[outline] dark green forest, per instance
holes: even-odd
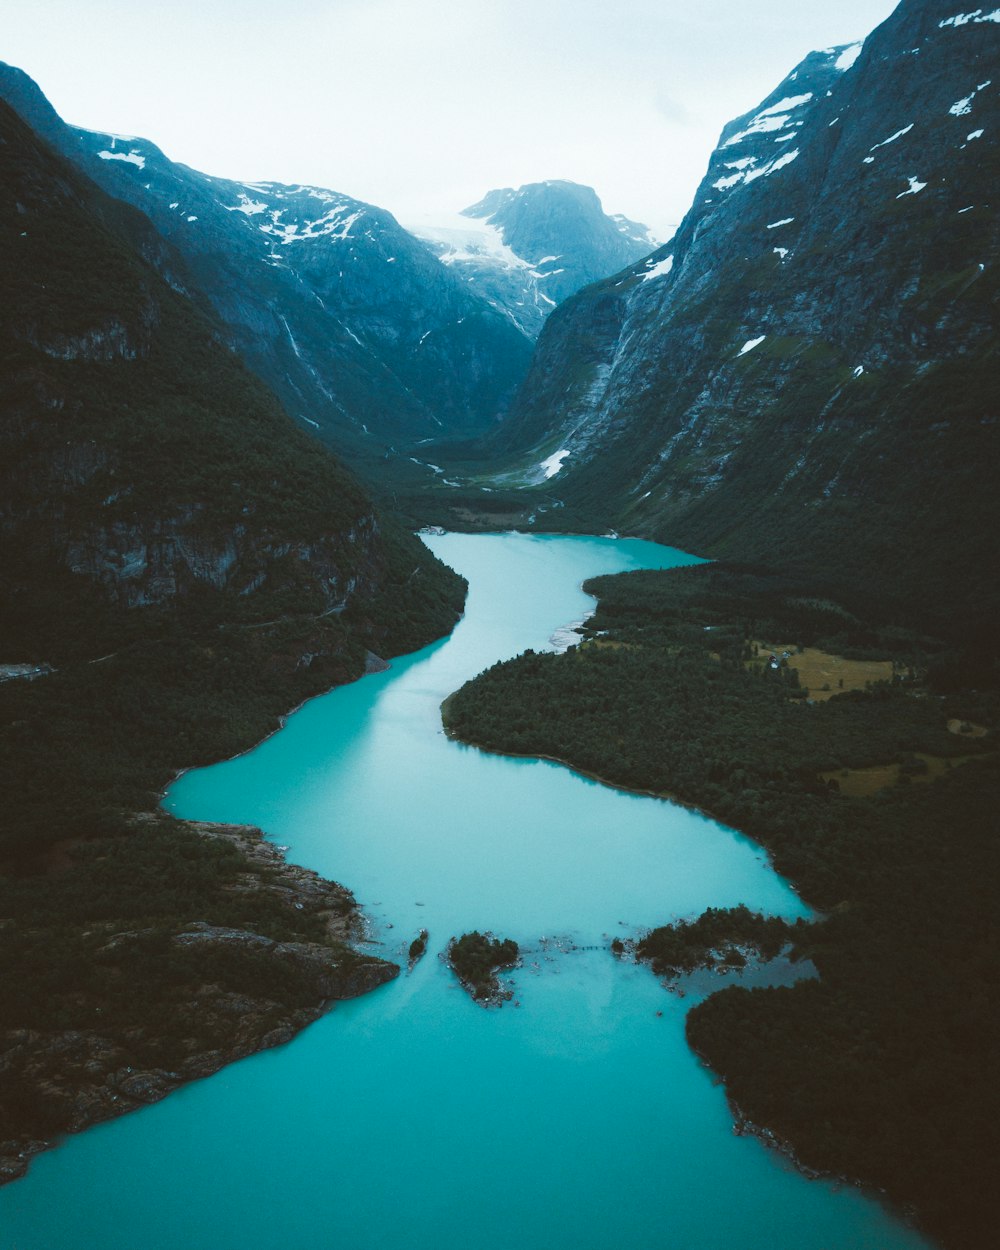
[[[739,968],[746,965],[748,952],[760,963],[767,963],[777,957],[796,936],[796,929],[805,925],[792,926],[780,918],[752,912],[744,905],[726,909],[709,908],[694,920],[680,920],[670,925],[659,926],[645,934],[635,945],[635,953],[639,959],[649,962],[657,976],[671,980],[700,968]],[[625,945],[616,938],[611,947],[616,954],[624,954]]]
[[[987,1246],[994,1227],[990,1172],[1000,1144],[1000,1101],[989,1065],[1000,1044],[998,933],[1000,769],[994,747],[1000,704],[995,668],[987,660],[884,622],[866,622],[807,587],[761,569],[708,565],[665,572],[630,573],[587,583],[600,602],[577,647],[562,655],[528,653],[487,670],[449,699],[443,711],[449,733],[487,749],[553,757],[620,786],[662,794],[699,807],[757,839],[820,917],[791,934],[799,955],[813,959],[821,978],[783,989],[725,989],[690,1012],[689,1042],[722,1077],[740,1114],[790,1144],[803,1166],[862,1179],[917,1215],[929,1231],[954,1247]],[[749,668],[750,640],[767,634],[895,659],[893,682],[811,704],[790,666]],[[656,930],[640,942],[640,952],[664,973],[693,964],[720,921],[664,916],[664,923],[693,920],[694,928]],[[869,798],[851,798],[820,780],[819,771],[899,763],[899,782]],[[917,751],[945,760],[944,776],[928,783],[913,765]],[[953,718],[991,730],[977,739],[947,730]]]

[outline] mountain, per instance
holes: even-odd
[[[672,242],[648,259],[572,297],[549,318],[500,446],[546,473],[545,489],[560,496],[559,525],[622,528],[704,552],[821,570],[837,586],[937,613],[937,624],[990,628],[996,612],[996,511],[998,335],[998,174],[1000,20],[995,13],[961,13],[943,0],[907,0],[861,45],[810,54],[758,107],[725,127],[695,201]]]
[[[5,650],[36,649],[65,625],[65,613],[38,614],[39,604],[55,597],[57,584],[71,599],[106,605],[109,611],[182,606],[215,595],[244,617],[256,603],[269,612],[289,596],[325,609],[343,609],[355,595],[377,594],[397,548],[429,566],[425,550],[412,537],[383,527],[360,485],[282,411],[272,395],[233,356],[221,327],[168,285],[142,254],[163,257],[165,246],[145,216],[108,196],[60,160],[4,105],[2,158],[5,199],[0,338],[3,355],[3,462],[0,512]]]
[[[63,124],[31,78],[10,66],[0,66],[0,93],[29,125],[108,193],[143,210],[182,260],[167,277],[209,305],[225,325],[229,342],[276,393],[290,413],[338,449],[360,460],[384,456],[387,444],[440,436],[477,434],[492,426],[504,413],[527,365],[531,344],[506,318],[474,296],[386,211],[323,188],[266,183],[245,184],[209,176],[172,161],[148,140],[82,130]]]
[[[549,311],[582,287],[612,274],[658,247],[648,228],[619,215],[606,216],[594,189],[566,181],[550,181],[494,190],[450,220],[410,224],[408,228],[477,293],[532,339],[536,338]]]
[[[360,920],[350,891],[289,864],[253,830],[176,822],[158,810],[163,788],[180,769],[243,752],[275,730],[289,707],[447,633],[461,612],[465,584],[410,534],[378,515],[368,494],[329,451],[294,423],[259,379],[232,352],[226,327],[181,291],[187,266],[141,212],[109,196],[54,151],[0,100],[0,584],[0,914],[0,1183],[23,1173],[29,1159],[55,1137],[159,1099],[180,1084],[292,1035],[337,999],[356,996],[397,974],[396,966],[352,950]]]

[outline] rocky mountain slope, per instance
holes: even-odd
[[[288,1037],[338,998],[356,995],[396,974],[396,966],[358,954],[347,945],[358,919],[351,893],[284,864],[249,836],[173,821],[158,812],[159,795],[177,770],[244,751],[272,731],[290,706],[448,632],[461,612],[465,585],[417,540],[378,515],[368,495],[326,449],[295,425],[268,390],[232,353],[224,327],[182,293],[186,265],[140,212],[105,193],[49,147],[0,101],[0,673],[0,1182],[18,1174],[56,1136],[161,1097],[181,1082]]]
[[[658,245],[647,228],[620,215],[606,215],[593,188],[566,181],[548,181],[492,191],[449,221],[407,223],[409,229],[478,294],[532,339],[536,338],[549,312],[566,298],[588,284],[601,279],[653,251]]]
[[[988,626],[995,615],[996,504],[998,339],[1000,18],[992,11],[963,12],[947,0],[907,0],[860,46],[813,53],[753,111],[726,126],[695,201],[673,241],[647,260],[579,294],[552,314],[504,437],[504,447],[560,468],[545,485],[565,504],[558,524],[615,526],[717,555],[732,555],[824,569],[833,582],[925,607],[936,599],[940,615]]]
[[[31,78],[10,66],[0,66],[0,94],[35,130],[108,193],[143,210],[184,261],[171,274],[174,281],[205,300],[224,323],[230,343],[275,392],[293,416],[338,449],[360,459],[381,457],[390,443],[445,435],[479,433],[503,415],[527,364],[531,345],[507,319],[475,297],[386,211],[323,188],[265,183],[243,184],[209,176],[172,161],[147,140],[86,131],[63,124]]]
[[[383,529],[361,487],[281,411],[275,399],[228,351],[222,330],[165,281],[140,253],[159,257],[167,251],[145,217],[108,196],[60,160],[4,105],[3,132],[3,300],[0,322],[4,392],[0,414],[4,445],[0,514],[7,648],[38,650],[45,634],[59,629],[65,614],[38,613],[40,599],[60,593],[117,611],[133,608],[180,610],[213,594],[245,616],[279,606],[287,595],[323,610],[344,611],[354,598],[379,594],[397,549],[430,570],[435,563],[411,536]]]

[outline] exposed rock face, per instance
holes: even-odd
[[[211,307],[225,325],[230,342],[277,394],[290,413],[341,451],[360,458],[383,455],[387,442],[483,431],[503,415],[527,366],[531,344],[508,320],[477,298],[384,210],[324,188],[266,183],[242,184],[208,176],[170,160],[150,141],[90,132],[64,125],[31,79],[10,66],[0,66],[0,93],[33,128],[106,191],[145,212],[171,248],[150,244],[147,255],[175,285]]]
[[[987,465],[996,465],[997,283],[1000,237],[994,191],[998,166],[1000,23],[989,13],[958,17],[944,0],[906,0],[862,46],[813,53],[753,111],[726,126],[695,201],[673,241],[645,261],[569,300],[550,318],[503,440],[510,450],[531,447],[539,460],[559,448],[568,452],[551,488],[588,523],[636,530],[711,553],[795,560],[805,536],[820,560],[835,565],[845,552],[885,569],[886,588],[907,595],[930,576],[934,594],[958,593],[965,605],[988,593],[986,537],[997,523]],[[942,542],[936,535],[943,514],[960,507],[967,520]]]
[[[651,252],[658,244],[646,227],[621,216],[606,216],[594,189],[567,181],[549,181],[493,191],[445,224],[415,224],[410,227],[473,290],[531,338],[536,338],[549,312],[571,294]]]
[[[167,602],[201,584],[247,596],[269,583],[278,590],[275,572],[283,563],[294,569],[310,569],[327,609],[345,605],[357,585],[357,578],[346,575],[340,536],[329,535],[313,543],[262,540],[246,526],[236,525],[224,534],[198,535],[198,523],[202,509],[186,509],[171,515],[92,529],[82,538],[68,538],[67,565],[71,572],[84,575],[105,586],[116,603],[129,608]],[[378,523],[372,514],[359,517],[350,540],[362,550],[371,545],[378,533]],[[295,584],[291,576],[285,586]]]

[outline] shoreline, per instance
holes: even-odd
[[[284,729],[289,719],[310,703],[346,686],[352,685],[366,677],[389,671],[392,667],[392,662],[367,651],[365,667],[357,676],[345,681],[336,683],[303,698],[290,709],[278,715],[276,726],[261,738],[239,752],[205,763],[196,763],[179,768],[158,794],[156,806],[162,813],[174,819],[183,820],[163,808],[163,802],[170,788],[181,778],[190,772],[245,758]],[[378,666],[369,666],[370,659],[378,662]],[[238,827],[252,829],[256,826],[246,825]],[[212,823],[195,821],[192,823]],[[266,831],[261,831],[267,839]]]
[[[241,951],[309,977],[318,995],[313,1003],[298,1007],[278,1005],[280,1016],[276,1023],[274,1000],[243,997],[238,1025],[224,1046],[208,1046],[191,1052],[176,1066],[134,1069],[128,1061],[134,1057],[113,1034],[91,1029],[39,1035],[23,1029],[14,1033],[14,1048],[30,1048],[33,1060],[62,1055],[87,1058],[89,1068],[98,1068],[86,1085],[76,1085],[72,1092],[73,1112],[69,1130],[47,1138],[11,1139],[0,1143],[0,1187],[25,1176],[34,1157],[58,1146],[69,1136],[157,1102],[187,1084],[212,1075],[232,1063],[293,1040],[304,1029],[330,1011],[337,1002],[359,997],[398,977],[401,969],[394,961],[357,951],[353,944],[361,939],[366,918],[349,889],[303,866],[287,863],[284,852],[256,826],[192,821],[169,816],[202,837],[227,841],[241,851],[257,884],[244,883],[244,890],[269,890],[293,907],[310,911],[324,919],[328,938],[346,951],[346,957],[331,946],[314,942],[273,940],[249,930],[232,930],[195,921],[169,938],[175,947]],[[227,1014],[229,995],[222,989],[214,996],[195,986],[179,1006],[194,1019]]]
[[[702,1067],[724,1086],[727,1104],[733,1121],[732,1132],[737,1136],[752,1136],[782,1157],[797,1172],[807,1179],[853,1187],[874,1200],[908,1227],[912,1228],[930,1241],[930,1236],[919,1223],[914,1212],[893,1203],[884,1190],[867,1184],[859,1178],[813,1168],[801,1160],[792,1144],[764,1125],[759,1125],[745,1113],[730,1093],[725,1075],[712,1067],[705,1055],[688,1042],[685,1035],[686,1045]],[[750,840],[766,854],[769,866],[776,873],[769,850],[750,836],[721,820],[710,811],[666,793],[630,787],[610,781],[591,771],[574,765],[557,756],[498,750],[464,739],[445,726],[445,735],[454,742],[491,754],[529,760],[543,760],[564,767],[581,776],[625,793],[672,802],[729,828]],[[821,922],[825,917],[807,904],[811,914],[806,918],[809,923]],[[783,877],[801,899],[796,883]],[[651,967],[646,964],[649,974],[655,976]],[[441,704],[443,710],[448,699]]]
[[[445,724],[441,716],[445,735],[452,741],[488,754],[526,760],[539,760],[559,765],[582,777],[626,794],[656,799],[674,804],[714,822],[751,841],[766,857],[767,864],[771,871],[785,881],[808,908],[810,914],[805,919],[816,922],[823,916],[801,893],[797,882],[781,873],[774,864],[770,849],[752,835],[734,826],[710,809],[684,799],[668,791],[661,791],[629,786],[609,779],[560,757],[548,754],[510,751],[486,746],[478,742],[463,738]],[[448,695],[441,705],[442,714],[452,695]]]
[[[236,754],[179,768],[156,797],[152,810],[130,813],[137,826],[163,818],[199,835],[230,842],[241,853],[252,877],[255,869],[272,874],[268,888],[283,895],[291,908],[316,908],[318,897],[329,904],[328,937],[350,952],[354,966],[338,986],[335,949],[313,943],[272,941],[250,930],[197,929],[198,921],[172,936],[172,940],[201,938],[201,944],[238,942],[266,958],[286,960],[315,978],[319,996],[309,1006],[288,1008],[280,1021],[254,1034],[246,1019],[257,1008],[260,1015],[273,1015],[273,1002],[252,999],[226,1044],[193,1052],[174,1068],[135,1069],[127,1062],[131,1054],[117,1037],[90,1029],[46,1034],[14,1029],[6,1053],[27,1052],[30,1064],[49,1082],[54,1074],[44,1066],[46,1058],[68,1053],[85,1059],[95,1078],[85,1085],[68,1081],[73,1109],[70,1128],[48,1137],[0,1138],[0,1187],[25,1177],[35,1156],[58,1147],[67,1137],[159,1101],[186,1084],[212,1075],[230,1064],[288,1042],[342,1001],[368,993],[400,975],[396,962],[355,949],[364,942],[369,919],[348,887],[285,859],[286,852],[266,832],[253,825],[191,820],[173,814],[163,804],[171,787],[186,773],[247,756],[283,729],[293,715],[315,699],[392,667],[391,662],[366,650],[363,668],[353,678],[324,687],[277,715],[275,728]],[[186,1004],[200,1009],[211,1005],[194,996]],[[332,916],[339,910],[346,923],[337,926]],[[343,914],[344,900],[350,900],[350,910]]]
[[[685,1029],[685,1043],[698,1062],[715,1080],[723,1085],[727,1103],[732,1119],[732,1133],[737,1136],[751,1136],[776,1153],[792,1168],[806,1179],[853,1188],[877,1203],[894,1218],[923,1237],[932,1245],[937,1244],[932,1236],[922,1225],[915,1210],[893,1202],[885,1190],[869,1184],[861,1178],[812,1167],[801,1159],[792,1144],[773,1130],[754,1121],[739,1105],[730,1092],[725,1074],[714,1068],[703,1053],[688,1042]],[[500,750],[463,738],[445,725],[444,732],[454,742],[490,754],[528,760],[542,760],[564,767],[580,776],[625,793],[671,802],[714,821],[746,838],[763,851],[771,871],[781,876],[775,866],[769,849],[750,835],[721,819],[707,809],[668,793],[627,786],[607,779],[594,772],[553,755]],[[826,917],[803,898],[792,878],[782,877],[809,909],[808,923],[821,923]],[[452,695],[441,703],[442,714]],[[647,963],[649,974],[656,975]]]
[[[854,1189],[879,1205],[894,1218],[926,1239],[931,1247],[937,1244],[931,1234],[921,1223],[915,1210],[894,1203],[885,1190],[866,1183],[859,1177],[816,1168],[802,1161],[791,1142],[765,1126],[757,1123],[743,1110],[729,1092],[725,1075],[713,1067],[702,1052],[685,1039],[690,1050],[704,1069],[725,1088],[726,1104],[733,1121],[731,1130],[734,1136],[753,1138],[782,1158],[794,1171],[809,1181],[820,1181],[836,1188],[847,1187]]]

